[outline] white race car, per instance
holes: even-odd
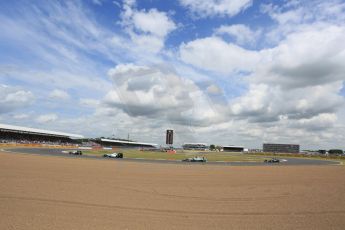
[[[181,161],[190,162],[207,162],[207,159],[205,157],[201,157],[197,156],[198,157],[188,158]]]
[[[123,153],[112,153],[108,154],[104,154],[103,157],[112,158],[123,158]]]

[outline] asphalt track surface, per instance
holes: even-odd
[[[123,159],[109,158],[105,158],[97,156],[83,155],[71,155],[67,153],[63,153],[62,151],[70,151],[67,149],[59,149],[37,148],[14,148],[8,149],[3,151],[14,153],[26,154],[45,155],[58,157],[79,158],[101,160],[113,160],[118,161],[139,162],[148,163],[181,164],[197,164],[218,165],[241,166],[248,166],[277,165],[281,166],[286,165],[294,166],[303,165],[338,165],[341,163],[337,161],[323,160],[316,159],[296,158],[290,158],[278,157],[278,159],[285,159],[286,161],[278,163],[274,163],[254,162],[208,162],[204,163],[198,162],[186,162],[171,160],[160,160],[140,159],[126,158],[125,155]]]
[[[270,229],[289,230],[293,229],[304,230],[322,230],[326,229],[343,230],[345,225],[345,179],[345,167],[341,166],[242,166],[230,167],[226,165],[196,164],[192,165],[174,164],[159,164],[114,160],[89,160],[82,158],[57,157],[20,153],[19,154],[0,152],[0,229],[17,230],[58,230],[62,229],[73,230],[125,230],[224,230],[232,229],[236,230],[251,229],[255,230]]]

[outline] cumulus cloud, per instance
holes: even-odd
[[[193,65],[200,68],[214,71],[224,73],[231,73],[235,71],[249,71],[256,67],[260,60],[260,54],[257,52],[244,49],[241,47],[234,44],[225,42],[224,40],[218,37],[206,37],[208,38],[197,39],[186,44],[182,44],[180,47],[180,55],[181,59],[185,62]]]
[[[252,84],[246,94],[232,101],[231,106],[231,113],[241,119],[246,119],[250,122],[274,122],[286,119],[294,120],[305,119],[309,119],[320,114],[327,113],[334,113],[344,105],[344,98],[337,94],[340,86],[340,82],[336,82],[325,85],[310,87],[301,89],[301,88],[286,90],[282,90],[279,86],[275,86],[263,84],[258,85]]]
[[[322,113],[318,115],[308,119],[301,119],[296,122],[297,123],[291,126],[294,127],[301,128],[301,127],[310,131],[324,131],[330,129],[335,125],[338,120],[336,114],[332,113]]]
[[[36,118],[36,122],[40,123],[44,123],[55,122],[58,118],[58,116],[56,114],[52,113],[51,114],[47,114],[41,115]]]
[[[255,31],[251,30],[248,26],[241,24],[236,24],[234,25],[223,25],[216,29],[215,32],[216,35],[228,35],[234,38],[236,43],[240,45],[250,45],[254,44],[256,40],[259,36],[261,32],[259,30]]]
[[[206,95],[191,81],[183,78],[163,68],[156,67],[140,66],[132,64],[123,64],[117,66],[109,71],[109,75],[114,82],[114,89],[107,94],[104,101],[107,105],[115,107],[123,111],[133,117],[139,117],[156,118],[160,120],[164,119],[172,123],[191,125],[203,125],[215,122],[220,118],[214,108],[210,107]]]
[[[341,41],[345,41],[345,28],[343,27],[326,25],[318,28],[311,27],[303,31],[291,34],[276,47],[268,51],[266,55],[271,56],[271,61],[257,69],[255,76],[258,82],[266,82],[272,84],[277,84],[284,88],[292,88],[326,84],[327,83],[341,80],[345,80],[345,44]]]
[[[345,47],[341,41],[345,39],[344,34],[344,28],[335,26],[324,26],[326,27],[314,29],[310,28],[304,31],[292,33],[277,46],[260,52],[261,58],[261,65],[254,69],[249,79],[249,85],[247,93],[232,102],[231,108],[232,114],[249,120],[253,122],[269,122],[278,121],[284,118],[293,119],[309,119],[324,114],[335,114],[344,104],[344,98],[338,94],[343,86],[343,82],[345,79],[344,71],[345,59]]]
[[[19,120],[26,119],[30,116],[27,114],[15,114],[13,117],[13,118]]]
[[[124,27],[134,43],[143,49],[148,50],[152,52],[158,52],[164,48],[164,42],[166,37],[169,33],[177,28],[176,24],[169,17],[167,13],[160,11],[156,9],[144,10],[140,10],[136,9],[136,1],[124,1],[123,6],[122,19],[121,23]]]
[[[342,0],[285,1],[277,6],[273,3],[261,6],[262,11],[270,16],[274,23],[268,22],[270,27],[254,30],[254,24],[225,24],[208,32],[213,35],[183,43],[176,49],[164,50],[166,40],[171,33],[177,30],[179,17],[173,22],[172,14],[155,9],[140,9],[135,0],[124,0],[119,7],[122,11],[119,26],[110,30],[99,24],[88,6],[81,1],[51,2],[39,5],[22,3],[1,11],[1,39],[12,50],[27,50],[29,55],[19,55],[15,61],[8,60],[8,65],[0,66],[0,74],[3,82],[17,82],[30,87],[30,91],[19,87],[0,86],[0,114],[3,121],[14,119],[18,123],[30,122],[33,112],[27,117],[25,108],[32,104],[31,111],[41,111],[43,115],[33,119],[43,127],[63,127],[67,131],[73,126],[79,132],[90,136],[122,133],[125,137],[129,131],[137,140],[164,142],[164,129],[172,126],[181,142],[192,140],[228,144],[240,144],[259,147],[263,141],[298,142],[312,146],[316,143],[342,143],[344,139],[344,87],[345,48],[344,43],[345,4]],[[250,7],[253,1],[195,0],[179,0],[196,17],[231,17]],[[61,108],[49,103],[33,103],[34,96],[51,88],[66,89],[66,81],[76,95],[80,96],[79,105],[64,103],[62,113],[79,111],[73,116],[57,115],[51,110]],[[47,96],[61,100],[71,98],[67,91],[54,90]],[[114,84],[113,88],[104,73],[110,62],[118,65],[108,72]],[[236,23],[246,23],[241,18],[236,18]],[[172,69],[162,65],[174,65]],[[247,49],[254,44],[256,49]],[[127,62],[141,64],[119,64]],[[96,0],[96,5],[104,0]],[[164,62],[169,64],[156,65]]]
[[[139,11],[134,13],[132,17],[135,28],[145,33],[150,33],[158,37],[163,37],[163,38],[170,32],[175,29],[176,29],[176,27],[175,23],[171,20],[169,18],[165,12],[160,12],[156,9],[151,9],[148,11]]]
[[[227,126],[236,129],[242,140],[252,139],[252,133],[256,133],[264,141],[271,141],[316,143],[335,138],[339,124],[339,112],[343,111],[345,101],[340,92],[343,90],[345,78],[345,47],[344,42],[345,26],[318,22],[309,25],[305,24],[298,26],[291,30],[274,46],[257,50],[251,50],[240,47],[220,37],[213,36],[195,40],[180,46],[180,54],[181,60],[203,70],[210,70],[227,74],[231,76],[237,76],[237,71],[247,71],[246,77],[247,89],[242,94],[229,99],[227,109],[221,110],[229,120],[235,119],[234,123],[228,123]],[[230,28],[220,27],[214,34],[223,35]],[[241,123],[243,128],[234,124]],[[308,140],[306,136],[314,135]]]
[[[99,100],[87,98],[82,98],[82,100],[81,98],[79,102],[80,104],[81,105],[87,107],[93,107],[95,108],[99,106],[100,102]]]
[[[230,17],[235,15],[246,9],[252,5],[252,0],[179,0],[180,4],[185,7],[186,7],[193,13],[201,17],[222,16],[228,16]]]
[[[66,92],[62,90],[61,90],[56,89],[52,91],[49,95],[50,98],[55,99],[62,100],[66,100],[70,98],[70,95]]]
[[[208,86],[206,90],[209,94],[217,95],[222,94],[222,91],[217,85],[213,84],[209,86]]]
[[[162,38],[151,35],[139,34],[140,35],[131,32],[131,38],[134,43],[138,46],[138,50],[139,49],[145,50],[145,52],[149,52],[156,53],[160,51],[164,48],[164,41]]]
[[[6,113],[31,105],[34,100],[34,96],[32,92],[20,89],[15,87],[4,85],[0,85],[0,113]]]

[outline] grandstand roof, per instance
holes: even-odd
[[[31,128],[18,126],[4,124],[0,124],[0,131],[3,130],[11,131],[16,132],[32,134],[58,136],[62,137],[79,138],[84,138],[84,136],[76,134],[65,133],[61,132],[51,131],[40,129]]]
[[[223,148],[244,148],[244,146],[239,146],[230,145],[226,146],[223,146]]]
[[[209,144],[205,143],[185,143],[182,145],[203,145],[207,146]]]
[[[130,141],[117,140],[107,139],[103,139],[102,137],[101,141],[106,142],[110,142],[117,143],[126,144],[141,145],[153,146],[157,146],[157,144],[151,143],[138,142]]]

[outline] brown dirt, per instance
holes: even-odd
[[[158,164],[64,158],[18,154],[0,153],[0,229],[120,229],[345,229],[345,166],[265,166],[237,167],[206,165],[182,165]]]

